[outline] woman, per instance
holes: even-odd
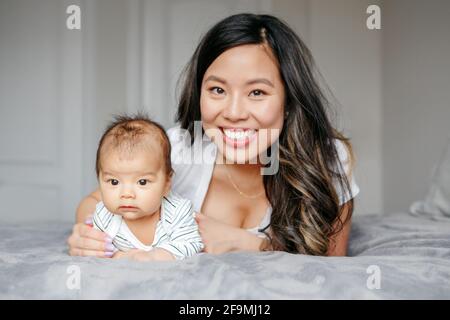
[[[346,255],[354,197],[360,191],[352,176],[353,159],[350,142],[332,127],[326,113],[328,103],[315,78],[311,53],[295,33],[285,24],[275,17],[267,15],[240,14],[226,18],[213,27],[202,39],[187,67],[177,117],[180,126],[168,131],[172,146],[172,160],[175,172],[172,189],[193,201],[200,232],[205,246],[205,252],[218,253],[241,250],[275,250],[314,255]],[[77,211],[77,222],[68,241],[71,255],[105,256],[106,236],[82,223],[93,211],[100,198],[97,190],[82,201]],[[278,169],[263,175],[260,170],[268,167],[261,159],[266,152],[278,161]],[[191,151],[196,152],[196,146],[201,146],[203,163],[187,163],[184,156]],[[200,120],[205,137],[194,137],[195,122]],[[191,139],[180,139],[184,129],[189,132]]]

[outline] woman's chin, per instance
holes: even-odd
[[[256,150],[248,149],[238,149],[227,147],[219,151],[223,154],[224,162],[227,164],[258,164],[258,154]]]

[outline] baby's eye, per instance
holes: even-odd
[[[222,88],[218,87],[214,87],[210,89],[211,92],[217,94],[221,95],[222,93],[223,95],[224,91]]]
[[[253,90],[252,92],[251,90],[250,96],[260,97],[261,96],[265,94],[262,90]]]
[[[115,179],[109,179],[108,182],[112,184],[111,185],[115,186],[119,184],[119,181]]]
[[[148,185],[147,184],[149,181],[146,179],[141,179],[137,182],[142,186]]]

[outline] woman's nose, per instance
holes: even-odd
[[[245,104],[239,96],[234,96],[230,98],[225,107],[222,114],[224,118],[228,119],[227,120],[235,122],[240,120],[244,120],[248,118],[248,112],[245,106]]]

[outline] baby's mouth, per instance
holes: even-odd
[[[138,207],[132,206],[119,206],[119,209],[126,210],[131,210],[135,211],[133,210],[138,210]]]

